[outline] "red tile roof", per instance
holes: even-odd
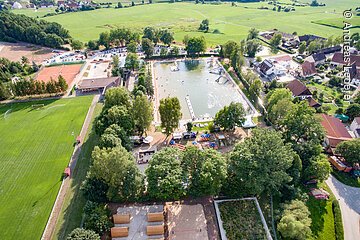
[[[311,95],[311,94],[310,90],[306,87],[306,85],[301,82],[300,81],[295,79],[296,80],[291,81],[287,86],[288,89],[292,92],[294,96]]]
[[[303,75],[305,76],[309,76],[313,75],[317,73],[314,62],[305,61],[301,66],[302,67]]]
[[[325,130],[326,134],[326,136],[329,140],[330,147],[336,147],[336,145],[343,141],[349,140],[353,139],[341,121],[337,118],[325,114],[321,114],[322,119],[321,123]]]
[[[346,65],[345,64],[343,53],[339,52],[337,52],[333,55],[332,62],[337,63],[342,65]],[[355,63],[356,65],[356,67],[360,67],[360,55],[351,55],[350,58],[350,63],[348,64],[352,64]]]

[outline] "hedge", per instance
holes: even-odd
[[[338,200],[333,200],[332,203],[332,208],[334,216],[335,233],[336,239],[337,240],[344,240],[344,232],[342,219],[341,212],[339,205]]]

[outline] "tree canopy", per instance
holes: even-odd
[[[100,240],[100,236],[98,234],[91,230],[87,230],[82,228],[76,228],[67,236],[67,240]]]
[[[287,171],[292,165],[296,155],[289,144],[285,144],[283,139],[281,138],[281,134],[273,130],[263,129],[254,129],[250,138],[246,138],[244,142],[237,144],[234,149],[229,155],[228,180],[224,191],[231,196],[238,196],[259,195],[263,193],[274,194],[279,193],[280,189],[286,184],[290,182],[292,178]]]
[[[237,102],[231,102],[229,106],[226,106],[219,110],[216,114],[214,121],[215,124],[218,125],[226,130],[232,130],[236,127],[242,126],[242,125],[245,120],[245,111],[241,103]]]
[[[186,43],[186,47],[187,53],[191,56],[198,54],[199,54],[206,51],[206,42],[204,37],[202,36],[198,37],[192,37],[188,39],[187,39]]]
[[[151,123],[153,119],[153,108],[152,103],[148,100],[146,95],[140,95],[135,98],[133,105],[132,113],[136,129],[140,132],[140,135],[149,128]]]
[[[360,139],[355,139],[348,141],[344,141],[338,144],[336,148],[336,153],[337,153],[343,156],[347,162],[352,163],[350,164],[360,163]]]
[[[173,130],[177,128],[180,120],[182,116],[180,103],[178,98],[177,97],[173,97],[173,98],[168,97],[160,100],[160,104],[159,109],[161,121],[161,127],[166,129],[165,130],[166,134],[168,135],[173,132]]]

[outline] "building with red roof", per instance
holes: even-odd
[[[352,139],[352,137],[347,130],[344,125],[339,119],[332,116],[330,116],[326,114],[321,114],[322,119],[321,123],[325,130],[326,135],[325,140],[326,145],[331,148],[335,148],[340,142],[350,140]]]

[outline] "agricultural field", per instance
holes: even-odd
[[[92,99],[92,95],[77,98],[20,103],[16,103],[5,105],[0,105],[0,143],[1,147],[0,164],[0,209],[0,239],[40,239],[59,189],[63,172],[68,163],[74,148],[75,140],[80,131]],[[44,104],[44,106],[38,109],[33,108],[32,104]]]
[[[328,5],[324,7],[295,7],[295,11],[291,12],[278,12],[272,10],[273,5],[270,5],[265,2],[255,3],[237,3],[236,7],[231,6],[231,3],[211,4],[198,4],[186,2],[180,3],[161,3],[141,5],[129,8],[115,9],[114,7],[101,9],[92,11],[88,11],[69,13],[43,18],[48,21],[58,22],[68,29],[73,37],[84,42],[98,38],[99,33],[118,27],[129,27],[134,28],[140,31],[146,26],[150,26],[162,28],[168,28],[175,32],[175,40],[181,42],[185,35],[196,36],[204,35],[210,45],[222,44],[228,40],[239,40],[245,38],[250,28],[254,27],[260,30],[270,30],[275,28],[285,32],[303,34],[314,34],[328,37],[333,35],[338,36],[342,34],[342,29],[326,26],[318,23],[342,18],[343,10],[356,7],[356,0],[322,0]],[[209,33],[203,33],[198,31],[199,24],[204,19],[210,19],[210,29]],[[34,10],[15,10],[14,13],[21,13],[34,16]],[[359,23],[360,16],[354,16],[353,21],[355,25]],[[351,32],[359,32],[360,28],[353,28]],[[212,33],[216,28],[221,33]],[[262,7],[267,7],[270,9],[258,9]],[[291,1],[285,1],[286,4],[291,4]]]

